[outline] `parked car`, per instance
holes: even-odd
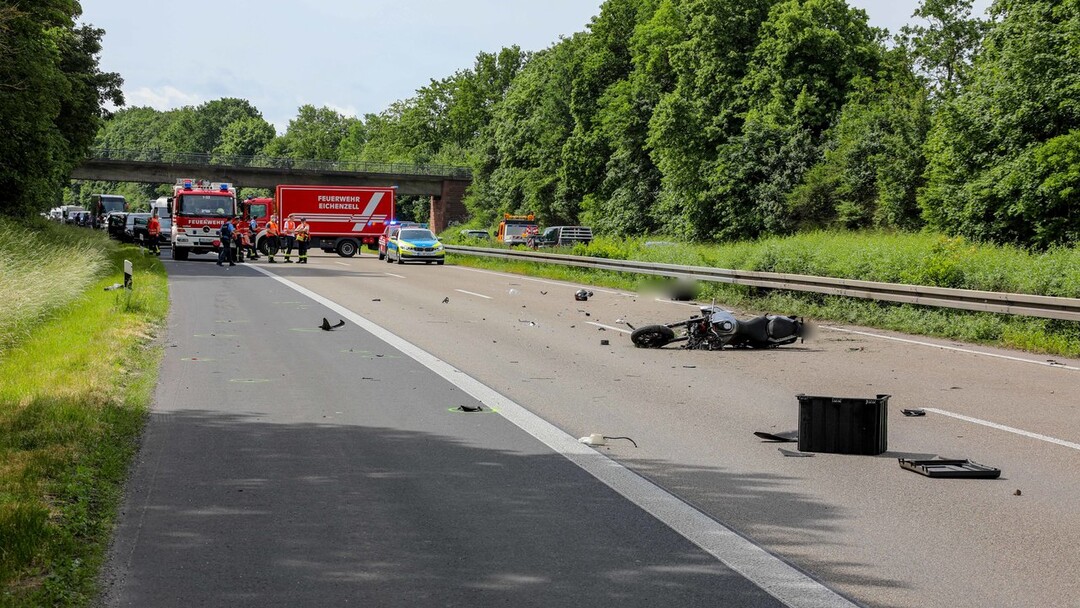
[[[426,228],[416,227],[399,227],[397,231],[391,233],[387,240],[386,260],[389,264],[395,261],[401,265],[408,261],[416,261],[430,263],[434,262],[439,265],[444,264],[445,250],[435,234]]]
[[[461,230],[460,233],[463,238],[467,240],[481,240],[490,241],[491,235],[487,231],[481,230]]]
[[[537,238],[536,242],[538,246],[550,247],[561,246],[569,246],[575,243],[581,243],[588,244],[593,238],[591,227],[579,226],[554,226],[546,228]]]
[[[107,214],[104,222],[106,231],[109,237],[119,240],[124,240],[124,229],[126,222],[127,212],[111,212]]]
[[[150,217],[150,213],[128,213],[125,220],[124,235],[123,241],[145,244],[148,239],[147,225]]]

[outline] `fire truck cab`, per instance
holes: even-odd
[[[174,195],[172,199],[172,224],[171,233],[172,255],[174,260],[187,260],[190,253],[201,254],[221,251],[220,230],[226,219],[237,214],[236,192],[231,184],[212,182],[187,178],[178,179],[174,187]]]

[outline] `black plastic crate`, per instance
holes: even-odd
[[[801,394],[796,396],[799,402],[799,435],[798,446],[800,451],[848,454],[875,455],[887,452],[887,403],[890,395],[878,395],[875,399],[859,398],[846,398],[823,396],[810,396]]]

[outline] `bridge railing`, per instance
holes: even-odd
[[[88,160],[143,162],[178,164],[265,168],[297,170],[396,174],[442,177],[471,180],[471,172],[469,168],[434,164],[413,164],[358,161],[342,161],[312,160],[272,157],[264,155],[227,155],[211,153],[178,153],[154,149],[134,150],[95,148],[90,151]]]

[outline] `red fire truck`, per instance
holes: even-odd
[[[250,214],[256,218],[260,228],[256,243],[258,248],[265,253],[266,247],[264,225],[268,214],[277,214],[279,228],[283,227],[285,219],[292,218],[296,223],[305,218],[310,226],[311,248],[319,248],[328,253],[335,252],[344,257],[354,257],[362,244],[374,250],[386,224],[393,220],[395,209],[395,187],[370,187],[278,185],[275,199],[251,199],[245,202]],[[266,201],[271,202],[261,220],[256,214]]]
[[[171,234],[172,256],[173,260],[187,260],[190,253],[201,254],[221,251],[220,230],[227,217],[236,215],[237,206],[235,189],[229,183],[216,183],[188,178],[176,180],[172,202],[172,223]]]

